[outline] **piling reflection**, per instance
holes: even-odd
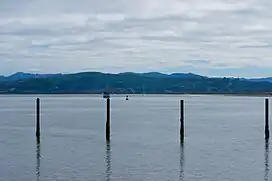
[[[106,153],[105,157],[106,173],[106,181],[111,181],[111,173],[112,175],[111,166],[111,148],[110,141],[106,141],[106,149],[105,147],[106,151],[105,149]]]
[[[265,159],[265,169],[264,180],[267,181],[269,180],[269,175],[268,177],[269,170],[269,166],[270,168],[269,163],[269,139],[266,139],[265,142],[265,151],[264,155]]]
[[[36,181],[40,181],[40,163],[41,155],[40,153],[41,149],[40,144],[40,140],[38,137],[36,140]]]
[[[180,174],[179,179],[180,181],[184,181],[184,144],[183,139],[180,143]]]

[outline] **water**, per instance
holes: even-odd
[[[125,101],[125,96],[112,98],[111,143],[106,143],[105,138],[105,113],[106,101],[99,96],[75,95],[71,96],[65,95],[61,96],[43,95],[41,99],[42,116],[41,121],[41,141],[37,144],[35,136],[35,96],[0,96],[0,180],[19,181],[29,181],[33,180],[48,181],[93,181],[140,181],[144,180],[153,181],[175,181],[179,180],[190,181],[211,181],[244,180],[251,181],[262,180],[267,181],[272,179],[272,174],[270,170],[271,158],[269,143],[264,141],[264,98],[258,97],[203,96],[163,96],[159,95],[147,96],[131,96],[129,101]],[[179,137],[179,99],[185,99],[185,139],[184,144],[180,144]]]

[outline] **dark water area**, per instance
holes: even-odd
[[[111,141],[105,141],[106,101],[99,95],[60,95],[41,95],[41,139],[36,141],[35,132],[35,101],[36,95],[28,96],[0,96],[0,180],[7,181],[52,181],[117,181],[121,180],[140,181],[144,180],[153,181],[177,180],[192,181],[213,181],[244,180],[251,181],[262,180],[266,181],[272,180],[271,169],[271,142],[264,139],[264,97],[203,96],[168,96],[164,95],[130,96],[128,102],[124,96],[111,97]],[[182,144],[179,139],[179,99],[185,99],[185,138]]]

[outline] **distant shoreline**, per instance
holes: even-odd
[[[158,73],[131,73],[109,74],[94,72],[83,72],[85,73],[67,74],[64,75],[60,74],[45,75],[22,73],[18,73],[8,77],[0,79],[0,94],[64,94],[101,94],[105,91],[114,94],[150,94],[173,95],[181,95],[185,94],[192,95],[222,95],[245,96],[265,96],[272,95],[272,82],[269,77],[267,81],[251,79],[250,80],[237,78],[212,78],[190,73],[177,73],[169,75]]]
[[[268,97],[266,96],[272,97],[272,93],[155,93],[135,94],[130,94],[113,93],[110,95],[147,95],[145,96],[152,95],[212,95],[210,96],[214,95],[231,96],[242,96],[259,97]],[[0,92],[0,95],[39,95],[101,95],[102,98],[102,93],[90,93],[86,92],[72,93],[67,93],[69,92],[63,93],[48,93],[30,92],[12,93],[8,92],[2,93],[4,92]]]

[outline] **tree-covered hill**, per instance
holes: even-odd
[[[144,74],[136,73],[107,74],[98,72],[83,72],[85,73],[67,74],[40,75],[34,74],[27,74],[27,78],[20,74],[19,78],[8,79],[8,77],[1,77],[0,82],[0,93],[101,93],[105,91],[108,91],[112,93],[142,93],[146,94],[157,93],[161,94],[166,93],[224,93],[237,93],[241,94],[258,93],[272,93],[272,83],[263,81],[261,82],[252,81],[244,79],[224,78],[210,78],[194,74],[175,74],[145,73]]]

